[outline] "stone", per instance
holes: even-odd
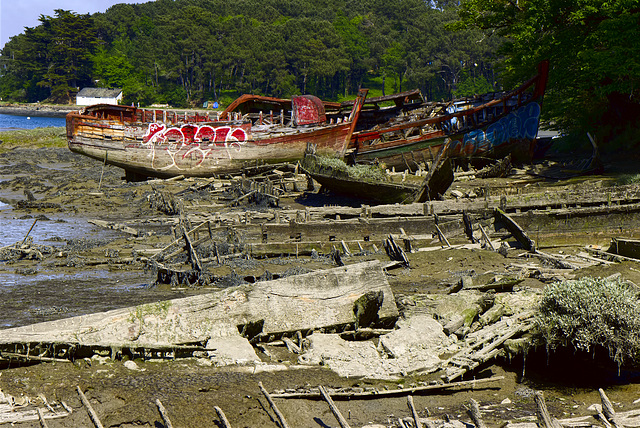
[[[206,345],[208,357],[212,361],[213,365],[219,367],[229,365],[242,365],[258,363],[261,362],[253,347],[247,339],[238,335],[239,336],[233,336],[212,338],[208,340]]]

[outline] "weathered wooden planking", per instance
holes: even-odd
[[[0,344],[27,343],[64,343],[88,346],[153,348],[192,343],[203,343],[212,337],[237,336],[240,326],[264,321],[261,333],[270,334],[354,323],[355,319],[353,307],[356,300],[367,292],[383,291],[383,302],[378,314],[381,319],[397,318],[398,314],[393,294],[378,261],[357,264],[245,286],[235,287],[217,292],[42,323],[0,331]]]

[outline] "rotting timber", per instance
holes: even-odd
[[[506,311],[527,292],[533,280],[544,284],[581,274],[584,269],[599,272],[617,264],[614,254],[573,245],[574,251],[556,251],[554,236],[579,233],[583,243],[586,233],[624,236],[638,229],[637,205],[640,201],[637,185],[607,187],[592,181],[580,187],[575,182],[539,187],[540,178],[519,170],[504,182],[476,181],[460,173],[443,200],[418,204],[337,206],[338,200],[308,191],[308,178],[290,166],[251,178],[183,178],[137,183],[124,188],[114,183],[100,189],[104,196],[82,195],[94,204],[114,201],[116,192],[135,190],[138,198],[129,204],[150,207],[141,216],[119,217],[105,209],[97,215],[103,227],[122,232],[120,254],[89,250],[84,256],[85,266],[139,268],[157,254],[156,261],[173,270],[196,271],[184,230],[204,271],[212,274],[256,260],[273,260],[284,264],[321,259],[323,263],[305,264],[316,272],[331,265],[328,255],[337,252],[345,265],[373,259],[382,260],[402,321],[414,318],[422,324],[442,311],[429,311],[441,299],[469,299],[469,307],[475,315],[470,325],[458,317],[442,318],[447,336],[464,337],[470,348],[448,349],[446,365],[429,377],[425,374],[433,368],[426,359],[421,365],[398,366],[393,373],[416,397],[417,410],[424,425],[438,418],[427,419],[423,407],[437,408],[436,400],[460,400],[460,394],[422,396],[459,383],[474,388],[474,398],[491,403],[492,396],[467,379],[490,380],[486,373],[499,371],[494,364],[503,354],[524,346],[530,318],[515,320]],[[341,392],[334,384],[352,387],[345,394],[386,390],[346,376],[343,381],[321,380],[315,371],[310,382],[286,374],[284,382],[275,383],[276,374],[259,374],[263,367],[278,365],[282,359],[294,366],[307,351],[329,350],[322,346],[330,340],[345,340],[350,348],[373,351],[367,340],[384,342],[395,357],[370,361],[366,369],[394,362],[415,363],[417,354],[403,360],[398,348],[390,345],[386,336],[412,331],[414,325],[385,328],[355,327],[355,323],[344,330],[325,328],[288,335],[252,336],[262,325],[247,324],[243,336],[228,337],[217,343],[185,343],[167,348],[95,348],[102,355],[142,356],[146,359],[191,357],[166,366],[178,376],[202,381],[188,400],[204,400],[208,409],[213,402],[225,410],[234,426],[256,425],[239,409],[246,395],[259,396],[257,388],[238,394],[210,390],[214,368],[191,365],[186,373],[183,365],[216,361],[209,356],[231,347],[235,339],[242,339],[246,350],[260,356],[246,367],[233,365],[229,370],[258,372],[253,383],[262,380],[287,418],[309,405],[308,400],[283,403],[277,394],[299,392],[315,393],[315,387],[321,383],[343,413],[351,412],[351,426],[363,426],[355,422],[358,410],[353,404],[339,401]],[[38,365],[59,369],[69,366],[76,374],[90,362],[76,359],[75,365],[57,363],[67,357],[58,342],[49,355],[27,340],[2,354],[14,368],[17,361],[59,358],[55,363]],[[84,382],[85,391],[103,420],[112,416],[101,385],[108,380],[95,371],[96,378]],[[129,379],[150,379],[155,363],[135,360],[144,373],[125,370],[116,375],[115,389],[125,397]],[[24,256],[37,246],[22,238],[6,252],[20,266],[39,263]],[[535,243],[535,252],[526,250],[503,224],[498,207]],[[446,274],[445,279],[416,275],[416,282],[406,287],[400,280],[430,263],[438,263]],[[174,423],[184,417],[181,399],[175,395],[160,397]],[[390,394],[373,395],[381,407],[392,406],[393,399],[404,392],[394,383],[388,384]],[[260,273],[238,271],[246,289],[258,284]],[[335,364],[341,354],[314,356],[339,373],[346,368]],[[468,264],[478,258],[498,260],[494,267],[478,267],[472,273]],[[41,250],[43,260],[65,266],[69,260]],[[35,191],[37,201],[71,204],[51,197]],[[383,416],[374,419],[384,426],[404,426]],[[467,371],[450,382],[442,382],[438,375],[455,376],[461,368]],[[627,260],[623,274],[634,273],[635,261]],[[489,426],[502,426],[487,412],[483,412]],[[312,196],[324,198],[320,204],[302,204]],[[185,395],[184,383],[168,388]],[[122,362],[114,362],[98,371],[124,366]],[[447,414],[454,415],[457,408],[444,404]],[[387,257],[385,242],[396,243]],[[401,254],[409,263],[388,259]],[[153,417],[142,415],[139,419],[154,424]],[[503,400],[502,391],[496,389],[496,401]],[[392,412],[401,417],[407,416],[395,407]],[[358,354],[350,363],[366,360]],[[117,417],[106,425],[116,425],[121,419]],[[103,359],[90,359],[94,367]],[[563,414],[551,407],[551,414]],[[367,302],[377,302],[375,294]]]
[[[285,162],[294,162],[302,158],[308,142],[316,144],[320,153],[335,156],[343,156],[355,127],[361,107],[366,97],[367,90],[362,89],[351,111],[335,120],[327,118],[323,102],[316,97],[308,95],[291,98],[291,109],[275,115],[260,116],[256,119],[238,112],[232,114],[225,112],[224,119],[205,114],[159,110],[142,109],[134,107],[114,105],[95,105],[67,115],[67,134],[70,150],[124,169],[129,179],[152,177],[192,176],[209,177],[219,174],[236,173],[255,164],[275,164]]]

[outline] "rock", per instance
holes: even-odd
[[[457,190],[451,190],[451,195],[457,199],[460,198],[462,198],[464,195],[461,191]]]
[[[509,398],[505,398],[501,403],[502,405],[511,404],[512,402]]]
[[[396,325],[397,329],[381,337],[380,340],[379,348],[392,358],[398,358],[406,354],[415,350],[423,350],[427,352],[433,352],[436,348],[449,345],[449,338],[444,332],[441,324],[431,317],[426,315],[417,315],[405,320],[399,320]]]
[[[127,360],[126,362],[125,360],[124,367],[126,368],[133,371],[142,371],[145,369],[140,369],[137,364],[133,361],[131,360]]]
[[[464,325],[464,318],[462,315],[459,315],[455,316],[445,325],[443,329],[444,333],[449,335],[454,333]]]
[[[207,341],[206,347],[210,351],[206,351],[214,366],[239,365],[260,363],[259,357],[257,356],[253,347],[246,338],[238,336],[231,336],[227,337],[212,338]]]

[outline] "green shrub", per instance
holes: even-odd
[[[620,366],[625,362],[640,362],[640,305],[637,298],[637,291],[619,279],[587,278],[576,280],[569,280],[553,284],[545,288],[544,294],[538,309],[537,320],[540,334],[548,349],[572,345],[576,350],[589,351],[599,344],[607,349],[611,358]]]

